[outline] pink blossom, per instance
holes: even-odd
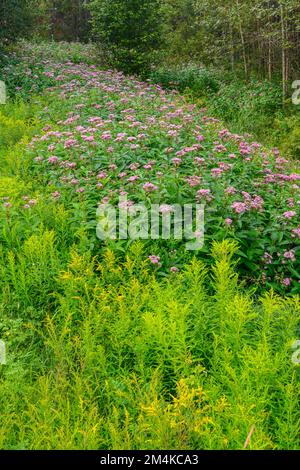
[[[295,216],[296,216],[296,212],[294,211],[286,211],[288,212],[284,212],[283,216],[288,219],[290,220],[291,219]]]
[[[107,178],[107,173],[106,171],[102,171],[98,174],[97,175],[97,179],[103,179]]]
[[[225,190],[225,192],[226,194],[231,195],[236,193],[237,191],[234,187],[230,186]]]
[[[299,239],[300,237],[300,226],[297,228],[292,230],[292,238],[298,237]]]
[[[129,166],[130,170],[135,171],[140,167],[140,164],[138,163],[133,163]]]
[[[218,165],[221,170],[226,171],[230,170],[232,168],[232,164],[225,163],[223,162],[219,162]]]
[[[187,182],[190,186],[191,187],[195,187],[200,185],[201,183],[202,178],[199,176],[194,175],[185,178]]]
[[[201,157],[195,157],[194,162],[194,163],[199,165],[205,162],[205,159]]]
[[[214,177],[221,177],[221,176],[223,172],[224,171],[220,168],[213,168],[211,171],[211,175]]]
[[[211,194],[211,190],[209,189],[199,189],[201,190],[197,191],[196,199],[199,200],[204,199],[209,202],[213,199],[212,195]]]
[[[265,264],[268,264],[266,265],[272,264],[273,258],[273,256],[267,252],[265,252],[263,258],[265,260]]]
[[[152,192],[157,190],[158,188],[157,186],[150,182],[148,182],[143,185],[143,189],[147,192]]]
[[[53,164],[55,164],[59,162],[59,160],[57,156],[50,156],[48,159],[48,163]]]
[[[179,272],[179,269],[175,266],[174,266],[170,268],[170,272],[175,274]]]
[[[234,202],[231,207],[237,214],[242,214],[246,212],[247,210],[247,205],[245,203],[239,202]]]
[[[166,205],[161,205],[159,209],[162,214],[166,214],[173,213],[174,211],[174,210],[173,206],[165,204]]]
[[[138,175],[134,175],[130,177],[129,177],[127,181],[131,183],[132,182],[134,182],[138,180],[139,178],[139,176]]]
[[[170,130],[169,132],[168,130],[168,136],[172,137],[176,137],[178,135],[178,131],[174,130]]]
[[[263,209],[264,202],[262,198],[259,196],[255,196],[252,200],[250,204],[250,206],[252,209],[256,209],[261,210]]]
[[[152,255],[150,255],[149,258],[150,262],[155,265],[158,265],[160,261],[160,256]]]
[[[74,139],[69,139],[65,141],[64,146],[65,149],[69,148],[77,144],[77,141]]]
[[[104,132],[101,137],[102,140],[111,140],[112,138],[112,136],[110,132]]]
[[[213,150],[218,153],[226,152],[227,150],[225,146],[221,144],[219,144],[215,146]]]
[[[78,165],[74,162],[69,162],[65,165],[69,168],[74,168]]]
[[[182,159],[177,157],[175,157],[172,159],[172,163],[176,166],[178,166],[182,163]]]
[[[292,262],[296,261],[295,252],[294,250],[289,250],[291,251],[285,251],[283,254],[284,258],[288,260],[291,260]]]
[[[87,142],[93,142],[94,140],[94,136],[82,136],[82,139]]]
[[[126,201],[121,201],[118,205],[119,208],[122,209],[127,209],[133,206],[134,204],[134,202],[130,200],[124,200]]]

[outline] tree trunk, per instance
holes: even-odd
[[[286,95],[286,66],[286,53],[285,44],[286,34],[285,27],[284,8],[282,4],[280,5],[281,17],[281,29],[282,49],[282,81],[283,105],[285,105]]]
[[[234,72],[235,66],[234,49],[234,45],[233,30],[231,22],[230,23],[230,46],[231,64],[232,72]]]
[[[272,57],[271,42],[271,38],[269,38],[268,49],[268,75],[270,82],[272,79]]]
[[[238,15],[239,29],[240,36],[242,47],[243,62],[244,66],[244,70],[246,78],[248,77],[248,70],[246,53],[245,44],[244,32],[243,31],[242,23],[239,11],[239,6],[240,8],[239,2],[240,1],[236,0],[237,11]]]

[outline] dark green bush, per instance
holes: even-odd
[[[13,41],[17,38],[25,35],[30,29],[32,25],[35,9],[32,4],[36,2],[30,0],[1,0],[0,5],[0,50],[2,45],[6,45],[9,41]]]
[[[156,83],[160,83],[164,88],[176,88],[179,92],[184,92],[189,90],[196,94],[205,95],[208,93],[215,93],[219,91],[221,85],[220,81],[215,72],[211,71],[204,67],[200,67],[195,65],[184,65],[186,66],[173,67],[169,68],[166,66],[153,70],[151,74],[151,80]]]
[[[300,160],[300,114],[298,110],[294,110],[295,114],[288,116],[277,116],[275,120],[274,136],[274,140],[277,141],[283,151],[293,156],[298,160]]]
[[[127,73],[140,73],[145,74],[149,69],[161,44],[161,22],[159,13],[161,0],[93,0],[89,6],[91,12],[93,29],[95,35],[99,42],[106,47],[110,58],[111,65],[122,70]]]

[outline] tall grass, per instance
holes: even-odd
[[[249,444],[249,449],[299,449],[299,388],[297,382],[298,371],[291,361],[291,344],[296,337],[300,318],[300,298],[284,300],[271,292],[257,301],[239,285],[232,258],[236,247],[230,242],[215,243],[213,248],[214,264],[210,273],[201,262],[194,260],[183,272],[163,281],[156,280],[142,257],[142,245],[136,244],[123,264],[108,249],[101,263],[87,253],[80,255],[76,249],[71,250],[67,267],[58,274],[52,273],[44,263],[45,252],[42,247],[48,246],[49,259],[53,245],[52,235],[43,233],[39,239],[26,242],[19,260],[19,274],[9,281],[23,306],[35,308],[33,296],[42,300],[35,288],[35,280],[43,283],[43,273],[49,272],[48,279],[52,279],[52,294],[57,300],[55,312],[45,312],[40,325],[26,321],[22,335],[17,329],[17,339],[8,339],[9,350],[16,340],[18,348],[1,374],[0,388],[2,432],[0,436],[1,448],[50,449],[242,449],[251,428],[255,429]],[[38,268],[30,274],[26,268],[29,258],[32,262],[30,245],[37,246],[34,259]],[[8,311],[2,296],[2,306],[6,321],[13,321],[14,313]],[[5,270],[11,277],[14,269],[9,264]],[[38,353],[39,365],[34,358]]]

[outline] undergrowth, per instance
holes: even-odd
[[[6,288],[2,297],[2,338],[7,327],[10,358],[7,367],[1,370],[0,392],[2,432],[0,436],[0,447],[12,449],[242,449],[251,428],[255,427],[248,449],[299,449],[299,371],[291,360],[291,345],[299,333],[300,305],[298,297],[285,300],[270,292],[256,301],[239,285],[233,259],[236,246],[231,242],[215,243],[213,247],[214,264],[210,272],[195,258],[183,272],[160,282],[153,275],[143,257],[142,244],[135,244],[123,264],[119,262],[111,250],[107,250],[102,260],[93,259],[88,252],[80,255],[75,247],[70,252],[65,270],[60,270],[61,260],[53,233],[42,233],[39,239],[24,242],[17,260],[11,260],[1,277]],[[48,306],[54,302],[55,310],[52,314],[46,310],[41,324],[29,320],[28,308],[37,309],[34,298]],[[9,310],[13,296],[25,318],[16,320],[16,309]]]

